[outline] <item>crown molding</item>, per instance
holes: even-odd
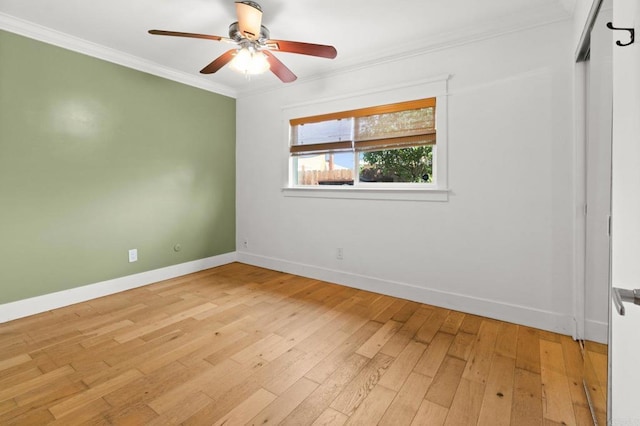
[[[564,7],[561,12],[551,12],[542,8],[531,9],[528,13],[522,13],[498,20],[487,21],[482,25],[466,28],[461,28],[454,32],[450,32],[429,37],[428,41],[421,44],[412,44],[410,49],[398,51],[396,48],[384,50],[378,50],[373,54],[350,59],[328,73],[302,77],[297,80],[298,84],[310,82],[327,78],[333,76],[350,73],[363,69],[387,63],[391,63],[434,52],[470,44],[532,29],[571,20],[572,16]],[[255,95],[279,90],[282,87],[274,84],[266,84],[259,86],[238,90],[238,97]],[[572,0],[560,0],[572,2]]]
[[[513,16],[485,22],[482,25],[458,29],[452,32],[431,36],[422,44],[412,44],[410,49],[399,51],[397,48],[377,51],[369,54],[348,59],[339,66],[329,71],[299,78],[296,84],[302,84],[331,77],[386,63],[394,62],[437,51],[460,46],[531,29],[571,19],[571,10],[576,0],[558,0],[562,6],[562,11],[551,11],[546,8],[533,8],[526,13],[520,13]],[[270,83],[238,89],[167,67],[135,56],[29,22],[0,12],[0,29],[5,30],[50,44],[184,84],[234,98],[281,90],[282,84]]]
[[[206,79],[160,65],[154,62],[85,40],[20,19],[0,12],[0,29],[86,55],[150,74],[204,90],[237,99],[237,91],[227,86],[216,83]]]

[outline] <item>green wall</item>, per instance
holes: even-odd
[[[235,251],[235,100],[5,32],[0,30],[0,304],[225,253]],[[138,248],[139,262],[128,263],[128,249]],[[183,246],[180,252],[173,251],[176,244]]]

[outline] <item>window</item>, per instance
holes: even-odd
[[[291,136],[290,150],[292,171],[292,184],[300,186],[326,185],[385,186],[392,184],[434,184],[433,163],[436,146],[436,97],[418,100],[301,118],[290,120]]]
[[[287,167],[283,169],[284,195],[291,197],[332,198],[419,201],[447,201],[449,197],[447,166],[447,146],[448,124],[447,115],[449,74],[422,80],[360,92],[346,93],[334,98],[316,99],[283,107],[283,136],[288,143],[282,145],[284,158],[288,158]]]

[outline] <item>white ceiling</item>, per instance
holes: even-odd
[[[383,0],[258,0],[264,12],[263,23],[271,32],[271,38],[335,45],[339,56],[333,60],[283,53],[275,54],[302,80],[369,63],[373,60],[408,54],[453,42],[570,18],[575,0],[398,0],[394,2]],[[102,58],[232,96],[283,84],[271,73],[254,77],[250,80],[226,67],[212,75],[202,76],[198,71],[229,48],[229,44],[207,40],[149,35],[146,30],[157,29],[228,36],[228,25],[236,20],[233,0],[109,0],[105,1],[71,0],[0,0],[0,28],[70,48]]]

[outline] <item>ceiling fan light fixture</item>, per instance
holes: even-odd
[[[271,39],[269,30],[262,23],[262,10],[259,4],[251,0],[235,0],[237,20],[229,26],[229,38],[213,35],[163,30],[149,30],[150,34],[156,35],[185,37],[228,42],[237,46],[227,50],[200,70],[200,74],[211,74],[215,73],[227,65],[246,76],[260,74],[269,70],[284,83],[291,83],[297,79],[296,75],[272,53],[272,51],[285,52],[331,59],[336,58],[337,52],[334,46],[302,42]]]
[[[236,53],[234,59],[230,62],[230,67],[237,71],[246,75],[254,75],[261,74],[269,70],[270,65],[265,54],[251,47],[241,47]]]

